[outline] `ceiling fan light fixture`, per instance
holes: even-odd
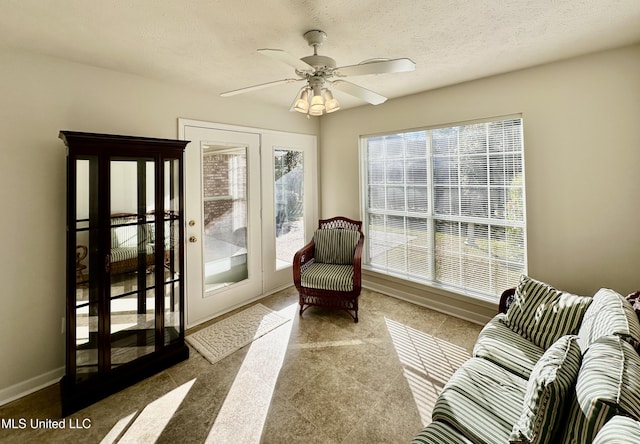
[[[334,98],[330,90],[326,89],[325,88],[323,95],[324,95],[325,103],[325,109],[326,113],[331,113],[336,111],[340,109],[340,105],[337,99]]]
[[[299,98],[296,101],[294,106],[294,110],[301,113],[305,113],[306,114],[309,110],[309,92],[306,88],[301,91]]]
[[[320,115],[324,112],[325,108],[325,101],[323,97],[319,88],[314,88],[314,94],[311,100],[309,110],[309,114],[314,115]]]

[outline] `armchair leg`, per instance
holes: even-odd
[[[334,298],[332,299],[320,298],[316,296],[306,296],[299,292],[299,307],[300,305],[299,315],[302,316],[305,310],[312,306],[326,307],[329,308],[341,309],[345,311],[353,318],[355,323],[359,323],[358,312],[358,303],[357,296],[353,299],[344,299]]]

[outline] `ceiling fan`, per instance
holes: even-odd
[[[415,63],[408,58],[390,59],[378,59],[368,60],[355,65],[337,67],[334,58],[318,55],[318,49],[327,38],[326,33],[320,30],[310,30],[303,35],[305,39],[314,51],[313,55],[298,59],[286,51],[275,49],[259,49],[257,52],[291,66],[295,69],[296,78],[289,78],[247,87],[222,93],[221,96],[226,97],[258,90],[274,86],[296,82],[307,81],[293,100],[291,109],[309,115],[316,116],[337,111],[340,107],[339,103],[333,96],[328,86],[375,105],[386,102],[387,98],[377,93],[342,79],[349,76],[355,76],[414,71]]]

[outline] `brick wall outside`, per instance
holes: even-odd
[[[204,197],[226,196],[230,194],[229,185],[228,156],[223,154],[205,154],[203,157],[203,185]],[[204,224],[207,225],[232,209],[232,199],[225,200],[205,201],[204,206]]]

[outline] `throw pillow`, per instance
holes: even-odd
[[[618,336],[605,336],[596,340],[584,354],[581,368],[577,379],[576,386],[568,416],[565,421],[564,434],[560,442],[568,444],[591,444],[596,435],[610,418],[618,414],[629,416],[636,420],[640,420],[640,364],[640,357],[631,345]]]
[[[315,248],[314,257],[316,262],[343,265],[353,264],[354,253],[356,245],[360,237],[360,233],[358,231],[342,229],[319,229],[315,231],[314,238]]]
[[[566,401],[571,399],[571,393],[575,384],[580,367],[582,357],[581,350],[577,342],[577,336],[568,335],[562,337],[548,348],[534,367],[527,384],[527,389],[524,397],[522,414],[514,426],[510,438],[510,443],[516,444],[545,444],[551,442],[558,432],[557,427],[563,420],[562,415],[565,409]]]
[[[613,416],[597,434],[592,444],[635,443],[640,442],[640,422],[625,416]]]
[[[532,342],[540,348],[546,349],[562,336],[576,333],[580,325],[585,312],[592,301],[591,297],[578,296],[558,290],[547,284],[523,275],[516,289],[513,302],[506,313],[505,324],[513,330]]]
[[[640,323],[630,303],[623,298],[620,294],[611,289],[601,288],[593,297],[593,302],[586,311],[578,333],[579,339],[578,341],[584,351],[596,340],[602,336],[617,335],[623,338],[638,350],[640,350]]]

